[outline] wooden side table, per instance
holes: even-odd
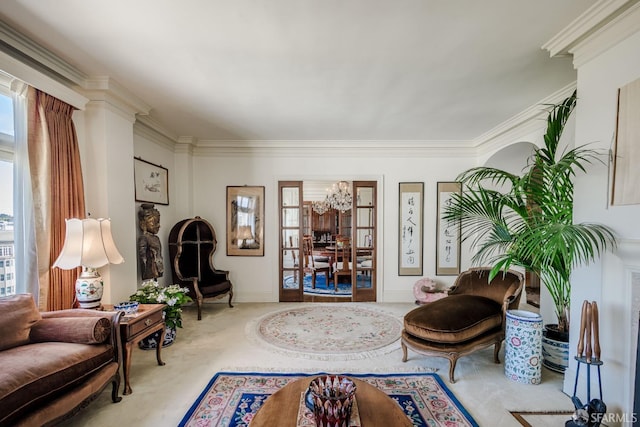
[[[124,395],[131,394],[132,390],[130,385],[129,378],[132,352],[134,345],[144,338],[155,332],[160,331],[162,337],[165,329],[163,317],[163,312],[164,304],[140,304],[137,313],[123,317],[120,323],[121,333],[121,340],[123,348],[123,359]],[[162,339],[156,347],[156,356],[158,365],[162,366],[166,364],[161,360]],[[113,310],[113,306],[108,306],[104,308],[108,310]]]

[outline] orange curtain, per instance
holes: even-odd
[[[85,207],[82,174],[76,131],[72,119],[73,107],[37,89],[32,89],[29,95],[29,149],[35,210],[40,286],[40,308],[48,310],[59,310],[73,307],[75,298],[75,283],[79,270],[62,270],[58,268],[51,268],[63,246],[65,234],[65,218],[85,218]]]

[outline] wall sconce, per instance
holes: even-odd
[[[82,267],[82,271],[75,284],[75,292],[76,298],[81,308],[100,308],[104,285],[101,277],[96,269],[109,264],[119,264],[125,261],[116,248],[111,232],[110,219],[81,219],[73,218],[65,220],[66,226],[66,233],[63,247],[53,266],[66,270]]]

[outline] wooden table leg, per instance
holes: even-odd
[[[162,361],[161,356],[161,351],[164,338],[164,336],[165,328],[163,324],[163,328],[160,331],[160,339],[158,344],[156,348],[156,356],[158,365],[163,366],[166,364]]]
[[[132,347],[133,342],[127,342],[124,346],[123,374],[124,380],[124,388],[123,395],[131,394],[132,390],[130,386],[129,377],[131,361]]]
[[[129,378],[131,363],[131,357],[134,344],[137,344],[143,337],[138,339],[124,343],[124,358],[123,365],[124,387],[123,395],[131,394],[132,390],[130,385]],[[159,331],[159,339],[156,348],[156,356],[158,365],[163,366],[165,365],[161,358],[161,350],[164,337],[165,325],[163,323],[150,331],[150,332],[147,336]]]

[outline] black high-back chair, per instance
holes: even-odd
[[[233,295],[233,287],[229,277],[229,271],[216,269],[213,264],[213,258],[217,245],[217,241],[215,231],[209,222],[197,216],[195,218],[185,219],[177,223],[171,230],[169,236],[169,249],[171,261],[172,273],[174,283],[189,288],[189,294],[196,301],[198,312],[198,320],[202,320],[201,310],[204,299],[216,299],[229,295],[228,307],[234,307],[231,303]]]

